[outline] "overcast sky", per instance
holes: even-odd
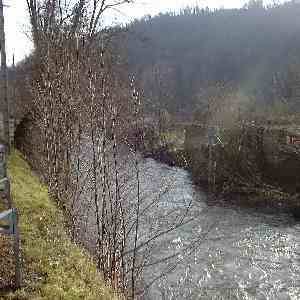
[[[107,13],[105,20],[111,23],[122,22],[126,22],[132,19],[141,17],[145,15],[155,15],[160,12],[177,11],[186,6],[198,5],[202,7],[218,8],[222,7],[227,8],[243,6],[248,1],[242,0],[135,0],[136,4],[126,5],[120,8],[120,12],[113,12]],[[5,22],[6,38],[7,56],[8,64],[11,64],[13,52],[17,61],[21,60],[26,54],[30,53],[32,46],[29,38],[28,37],[30,32],[26,7],[26,0],[4,0],[4,4],[8,6],[4,8],[5,14]],[[265,4],[273,2],[271,0],[264,0]]]

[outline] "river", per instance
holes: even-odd
[[[143,299],[157,300],[162,299],[278,299],[300,299],[300,225],[287,213],[262,212],[258,210],[233,207],[228,207],[207,204],[205,193],[194,186],[187,171],[179,168],[166,166],[151,159],[139,158],[139,164],[142,196],[146,204],[153,199],[158,199],[153,206],[141,216],[139,232],[139,241],[143,241],[158,232],[162,232],[180,220],[180,216],[185,216],[183,225],[155,239],[147,251],[140,254],[147,264],[143,274],[144,284],[148,291],[143,295]],[[86,209],[85,216],[81,216],[81,235],[93,243],[91,227],[95,226],[95,222]],[[121,168],[129,174],[128,178],[135,177],[130,173],[134,166],[127,158],[125,163]],[[129,184],[132,188],[127,189],[127,196],[135,194],[136,189]],[[164,258],[174,256],[168,260]]]

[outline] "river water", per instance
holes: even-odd
[[[145,167],[151,174],[150,178],[171,179],[172,183],[169,193],[165,194],[162,208],[168,210],[172,207],[184,206],[192,199],[192,204],[188,213],[193,218],[192,222],[165,236],[158,245],[158,256],[166,255],[175,251],[182,250],[175,269],[154,284],[149,294],[149,299],[300,299],[300,226],[287,214],[269,214],[258,211],[233,208],[227,208],[207,205],[205,194],[194,187],[187,172],[179,168],[171,168],[151,160],[144,161]],[[154,189],[159,180],[145,182],[149,189]],[[149,274],[160,273],[162,266],[158,264],[157,268],[150,269]]]
[[[169,167],[153,160],[140,158],[139,163],[142,197],[145,206],[154,199],[159,199],[141,215],[139,233],[139,242],[161,233],[149,246],[146,251],[140,253],[142,259],[147,261],[143,276],[143,284],[146,290],[143,299],[272,299],[300,299],[300,225],[287,213],[268,213],[257,210],[207,205],[206,194],[194,186],[187,171],[179,168]],[[96,225],[92,218],[86,218],[85,227],[86,240],[91,239],[92,234],[90,228]],[[128,158],[122,167],[128,174],[128,178],[134,178],[134,174],[129,172],[135,168]],[[133,185],[127,184],[132,187],[127,190],[127,198],[136,193],[136,189]],[[162,234],[167,229],[181,222],[182,226]]]

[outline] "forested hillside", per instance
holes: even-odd
[[[242,9],[224,9],[214,10],[195,8],[187,8],[178,14],[170,13],[135,21],[128,26],[128,37],[127,41],[128,57],[128,64],[131,72],[136,74],[144,91],[146,98],[171,112],[191,112],[205,103],[211,90],[216,84],[222,86],[222,90],[234,90],[248,98],[247,107],[253,110],[254,104],[260,104],[258,109],[264,109],[261,104],[288,103],[292,110],[297,109],[300,98],[299,84],[300,72],[300,1],[293,1],[280,5],[273,5],[265,8],[260,1],[252,1]]]

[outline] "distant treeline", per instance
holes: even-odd
[[[200,105],[203,92],[209,87],[221,84],[237,90],[250,97],[253,105],[258,104],[266,106],[279,102],[286,103],[293,109],[297,108],[300,98],[300,1],[291,1],[281,5],[263,6],[262,1],[250,1],[243,9],[220,9],[216,10],[204,9],[198,7],[185,9],[177,14],[173,13],[161,14],[155,17],[147,16],[140,20],[136,20],[127,27],[128,34],[126,39],[128,64],[130,71],[136,75],[144,92],[145,96],[151,104],[158,104],[171,112],[185,111],[190,112]],[[124,46],[124,38],[121,45]]]

